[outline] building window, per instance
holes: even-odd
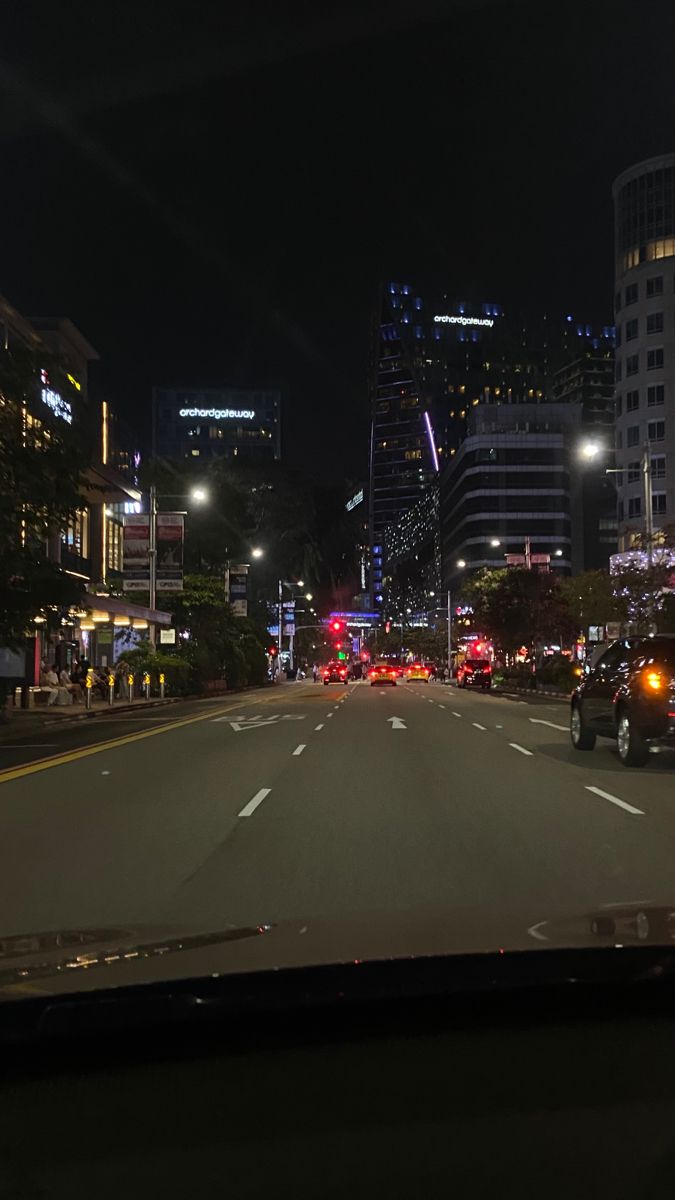
[[[666,477],[666,455],[659,455],[651,458],[651,473],[652,479],[661,479]]]
[[[400,409],[408,409],[415,408],[419,406],[419,398],[416,396],[409,396],[403,397],[400,401]]]
[[[647,370],[662,369],[664,366],[664,352],[663,348],[656,348],[647,352]]]
[[[647,388],[647,402],[650,407],[662,405],[664,404],[664,384],[659,384],[657,385],[652,385]]]
[[[376,412],[379,414],[384,414],[390,412],[390,405],[388,401],[378,401],[376,405]]]
[[[663,276],[655,276],[646,280],[646,294],[648,298],[651,297],[663,294]]]
[[[648,440],[654,442],[663,441],[665,438],[665,421],[661,420],[662,421],[650,421],[648,424]]]
[[[633,390],[626,393],[626,413],[636,411],[639,407],[639,390]]]
[[[404,458],[409,461],[412,460],[420,460],[422,457],[422,452],[419,448],[415,450],[409,450],[405,451]]]
[[[630,461],[627,465],[627,483],[633,483],[638,482],[640,478],[640,461]]]
[[[641,516],[641,498],[639,497],[632,497],[628,499],[628,517],[631,518]]]
[[[82,509],[69,519],[67,526],[61,535],[61,542],[71,553],[87,558],[89,551],[89,509]]]
[[[615,398],[615,416],[619,418],[622,414],[623,407],[622,402],[622,398],[621,394],[617,394]]]
[[[667,510],[666,507],[666,492],[658,492],[652,494],[652,513],[655,515],[665,515]]]
[[[622,449],[623,445],[623,440],[622,433],[619,429],[615,434],[616,446],[617,449]]]
[[[615,294],[615,303],[614,301],[615,312],[618,313],[621,307],[621,292],[617,291]]]
[[[625,305],[627,306],[637,302],[638,298],[638,283],[632,283],[625,288]]]
[[[636,339],[638,335],[638,318],[634,318],[627,321],[625,325],[625,338],[626,342]]]
[[[663,312],[654,312],[656,313],[649,314],[646,319],[646,330],[647,334],[662,333],[664,327]]]
[[[626,362],[626,375],[631,376],[638,373],[639,367],[639,354],[635,354],[627,357]],[[654,353],[653,351],[648,353]]]
[[[639,425],[628,427],[626,434],[626,447],[632,447],[638,445],[640,440],[640,429]]]

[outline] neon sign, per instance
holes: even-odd
[[[254,410],[242,409],[192,408],[184,408],[179,411],[179,416],[183,418],[188,417],[193,417],[221,419],[241,419],[252,420],[255,416]]]
[[[494,318],[478,318],[443,314],[434,316],[434,323],[455,324],[466,326],[480,326],[492,328],[494,324]]]
[[[72,408],[69,402],[63,399],[61,395],[48,386],[49,381],[47,371],[42,369],[40,373],[42,383],[41,396],[42,401],[56,416],[72,425]]]
[[[347,511],[352,511],[359,504],[363,502],[364,497],[364,493],[363,489],[358,490],[345,505]]]

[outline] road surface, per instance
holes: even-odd
[[[487,913],[511,945],[518,931],[536,941],[540,921],[635,902],[671,903],[675,898],[675,762],[672,755],[654,755],[643,771],[621,768],[613,742],[600,740],[593,754],[574,753],[569,743],[566,703],[549,698],[517,699],[432,684],[399,684],[396,688],[288,683],[274,689],[83,722],[76,728],[0,748],[0,870],[2,901],[0,934],[133,923],[188,923],[202,927],[320,919],[355,930],[386,917],[401,953],[420,947],[419,929],[461,926],[469,943]]]

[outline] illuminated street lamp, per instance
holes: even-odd
[[[466,567],[466,561],[463,559],[458,559],[456,564],[459,569],[462,569]]]
[[[264,556],[264,550],[260,547],[254,547],[251,551],[251,556],[255,559],[259,559]]]
[[[208,491],[203,487],[200,486],[193,488],[189,494],[189,499],[197,503],[204,503],[208,501],[209,497]]]
[[[491,547],[498,547],[502,544],[500,539],[495,537],[490,540],[490,543]]]

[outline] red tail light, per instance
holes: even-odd
[[[464,669],[467,673],[471,673],[473,672],[473,668],[472,666],[467,664]]]

